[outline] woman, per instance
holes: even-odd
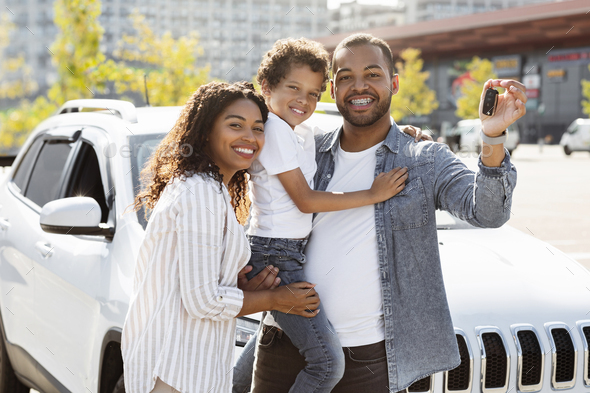
[[[273,289],[253,290],[264,277],[248,283],[243,276],[247,270],[243,270],[239,281],[238,274],[251,257],[248,244],[237,216],[243,224],[247,214],[246,198],[246,170],[258,155],[264,143],[264,126],[268,113],[264,100],[249,83],[232,84],[213,82],[199,88],[187,102],[175,126],[164,139],[142,173],[149,186],[135,198],[135,210],[145,206],[152,210],[136,266],[133,295],[123,331],[122,345],[126,393],[167,392],[230,392],[235,334],[235,317],[265,310],[275,310],[311,317],[318,313],[319,299],[311,283],[302,282]]]

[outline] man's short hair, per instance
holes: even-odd
[[[322,81],[321,92],[325,91],[327,83],[329,79],[329,54],[320,43],[304,38],[295,39],[290,38],[277,40],[272,48],[264,56],[258,70],[256,79],[258,84],[262,85],[262,81],[266,79],[272,89],[290,72],[293,65],[308,65],[312,71],[322,74],[324,80]]]
[[[391,76],[395,73],[393,56],[390,47],[385,41],[370,34],[364,33],[357,33],[349,36],[340,42],[333,52],[331,66],[332,75],[334,75],[336,71],[335,66],[335,57],[340,49],[369,44],[380,48],[387,63],[388,68]]]

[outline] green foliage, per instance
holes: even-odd
[[[19,107],[0,113],[0,122],[1,126],[0,139],[0,151],[5,153],[22,146],[31,131],[36,127],[39,122],[53,114],[57,110],[58,106],[44,97],[41,96],[31,102],[27,100],[22,100]]]
[[[582,88],[582,94],[583,98],[586,98],[581,101],[582,106],[582,109],[583,113],[590,116],[590,81],[586,80],[582,80],[581,82]],[[590,71],[590,64],[588,67]]]
[[[68,100],[93,97],[98,93],[104,93],[111,84],[119,95],[128,92],[144,93],[144,75],[146,75],[150,104],[158,106],[171,105],[182,105],[197,88],[208,81],[209,68],[196,68],[195,61],[202,52],[195,32],[175,40],[169,32],[158,38],[151,30],[141,15],[134,13],[131,18],[137,34],[133,36],[124,36],[115,55],[119,61],[108,60],[99,47],[104,31],[98,21],[101,11],[101,0],[56,0],[54,4],[54,21],[59,30],[56,39],[50,48],[52,59],[58,74],[57,81],[50,87],[46,97],[39,97],[32,101],[22,100],[19,107],[0,113],[0,148],[5,151],[20,146],[38,123],[53,114],[58,107]],[[7,70],[18,69],[24,77],[10,86],[3,81],[0,85],[0,97],[19,98],[29,96],[34,86],[25,84],[29,72],[22,58],[5,60],[4,55],[0,60],[0,77]],[[4,17],[0,26],[0,53],[8,45],[9,34],[12,26]]]
[[[398,93],[392,97],[391,114],[398,121],[411,114],[416,116],[427,115],[431,113],[439,107],[435,91],[429,89],[425,82],[429,77],[429,72],[422,71],[423,65],[423,61],[420,57],[421,52],[419,49],[407,48],[400,53],[403,62],[396,62],[396,67],[399,75],[400,87]]]
[[[143,16],[135,12],[130,18],[136,31],[136,35],[124,35],[119,45],[119,49],[113,54],[122,61],[117,62],[110,60],[99,66],[92,74],[95,80],[114,82],[116,93],[121,94],[128,92],[144,93],[144,76],[146,74],[150,105],[157,106],[183,105],[191,94],[200,86],[208,81],[209,67],[199,68],[195,66],[197,57],[202,54],[202,49],[198,45],[199,40],[196,32],[191,32],[187,35],[174,40],[170,32],[166,32],[163,36],[159,37],[150,29]]]
[[[101,0],[57,0],[54,4],[54,22],[58,29],[58,33],[56,39],[50,48],[52,55],[52,59],[58,74],[58,80],[49,90],[48,94],[49,100],[57,104],[61,104],[68,100],[84,98],[92,98],[96,92],[104,90],[104,84],[96,85],[93,77],[88,71],[105,61],[105,56],[100,49],[100,44],[104,31],[98,21],[101,11]]]
[[[479,57],[475,56],[467,66],[469,72],[472,80],[466,80],[461,87],[461,92],[462,96],[457,100],[457,106],[456,115],[463,119],[475,119],[479,118],[479,107],[482,91],[482,87],[487,80],[492,79],[496,79],[497,75],[493,71],[493,66],[492,62],[486,59],[480,59]]]

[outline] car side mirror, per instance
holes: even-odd
[[[40,217],[40,226],[45,232],[59,234],[82,235],[94,235],[112,237],[112,230],[106,225],[100,223],[102,213],[99,204],[95,199],[88,197],[71,197],[56,200],[49,202],[43,206]]]

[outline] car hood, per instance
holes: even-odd
[[[447,294],[455,327],[491,325],[506,327],[515,323],[530,323],[539,327],[550,321],[560,321],[571,324],[578,320],[590,318],[590,273],[578,263],[550,245],[508,226],[497,229],[438,230],[441,261]]]

